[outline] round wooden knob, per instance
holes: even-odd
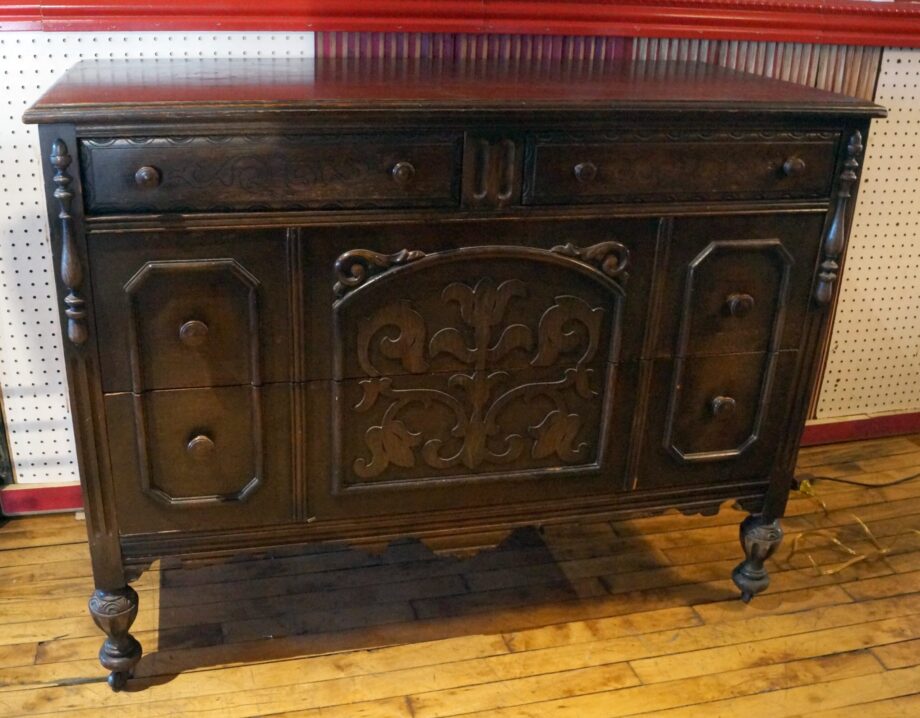
[[[181,325],[179,332],[180,341],[185,345],[191,347],[196,347],[204,344],[207,340],[209,332],[209,328],[204,322],[197,320],[190,320]]]
[[[402,161],[395,164],[391,171],[391,175],[394,181],[401,186],[405,186],[412,180],[416,173],[414,166],[408,162]]]
[[[782,168],[785,175],[789,177],[794,177],[802,175],[806,168],[806,163],[801,157],[791,157],[784,162]]]
[[[597,176],[597,168],[595,164],[591,162],[582,162],[574,166],[574,173],[576,178],[579,182],[586,183],[592,181]]]
[[[755,304],[755,300],[751,295],[744,293],[732,293],[726,298],[725,305],[729,314],[734,317],[743,317],[750,313]]]
[[[719,418],[731,416],[735,412],[736,406],[736,401],[734,398],[727,396],[717,396],[711,400],[710,408],[715,417]]]
[[[150,166],[143,166],[136,171],[135,176],[135,181],[138,186],[145,189],[155,188],[161,183],[161,173],[157,168]]]
[[[189,455],[196,460],[202,460],[208,458],[213,454],[215,447],[213,440],[204,434],[200,434],[189,440],[186,448]]]

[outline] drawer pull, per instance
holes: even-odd
[[[736,406],[736,401],[734,398],[727,396],[717,396],[711,400],[710,407],[713,415],[717,418],[725,418],[730,416],[734,413]]]
[[[402,161],[395,164],[391,171],[391,175],[394,181],[399,185],[404,187],[414,178],[416,171],[413,165],[408,162]]]
[[[783,164],[782,168],[784,174],[788,177],[796,177],[802,175],[806,168],[806,163],[801,157],[789,157]]]
[[[591,162],[582,162],[574,166],[574,173],[577,180],[582,183],[588,183],[595,179],[597,172],[597,168],[595,164]]]
[[[198,320],[191,320],[183,323],[179,330],[179,337],[181,342],[188,347],[196,347],[204,344],[207,340],[209,332],[209,328],[207,324]]]
[[[151,189],[157,187],[161,181],[161,173],[157,168],[150,166],[142,166],[135,174],[135,183],[140,187],[146,189]]]
[[[188,443],[186,448],[188,453],[193,459],[200,460],[206,459],[210,457],[215,449],[215,445],[212,439],[204,434],[200,434],[192,438]]]
[[[755,304],[754,298],[750,295],[745,293],[732,293],[726,299],[725,306],[729,314],[734,317],[743,317],[749,314],[753,308]]]

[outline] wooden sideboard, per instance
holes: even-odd
[[[40,126],[50,227],[95,581],[89,611],[107,637],[99,656],[115,689],[122,687],[142,653],[129,631],[138,604],[128,580],[157,557],[225,555],[289,543],[336,540],[364,543],[409,535],[426,538],[535,524],[650,514],[672,508],[703,514],[734,498],[753,513],[740,527],[745,558],[732,575],[746,601],[768,585],[764,562],[780,543],[782,516],[841,268],[868,123],[885,111],[866,102],[704,65],[669,63],[466,68],[439,61],[84,61],[71,70],[25,114]]]

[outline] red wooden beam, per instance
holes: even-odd
[[[0,1],[0,29],[39,29],[51,31],[116,30],[321,30],[555,34],[734,39],[920,47],[920,2],[873,2],[865,0],[321,0],[158,0],[64,0],[27,3]]]

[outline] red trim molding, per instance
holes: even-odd
[[[874,2],[867,0],[264,0],[254,3],[232,0],[69,0],[24,3],[0,1],[0,30],[94,31],[121,30],[323,30],[474,33],[514,33],[729,39],[920,47],[920,1]]]
[[[807,424],[800,445],[810,446],[914,433],[920,432],[920,413],[907,413],[876,416],[837,422]]]
[[[15,484],[10,486],[0,487],[0,513],[6,516],[10,516],[43,513],[82,511],[83,505],[80,484],[41,485]]]

